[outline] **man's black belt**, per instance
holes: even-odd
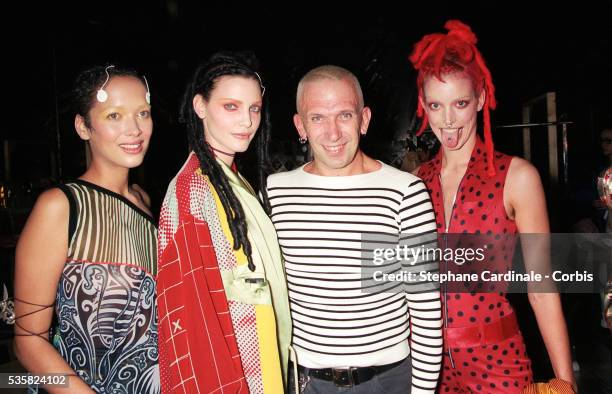
[[[370,380],[377,375],[400,365],[405,360],[401,360],[394,363],[384,365],[367,367],[334,368],[314,369],[307,368],[298,365],[298,370],[300,373],[314,378],[332,382],[339,387],[350,387],[364,383]]]

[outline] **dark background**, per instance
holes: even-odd
[[[112,62],[135,66],[147,76],[152,90],[155,126],[152,145],[143,168],[137,176],[157,201],[186,156],[186,135],[176,120],[179,101],[185,86],[197,63],[218,49],[251,49],[258,55],[271,102],[274,142],[272,151],[296,151],[297,137],[291,119],[297,82],[309,68],[328,63],[344,66],[355,72],[362,82],[367,104],[373,108],[373,122],[364,143],[365,150],[383,160],[397,165],[397,152],[405,149],[400,142],[417,127],[414,117],[416,97],[414,73],[407,58],[414,43],[427,33],[442,32],[444,22],[452,17],[468,23],[479,38],[479,46],[493,74],[499,109],[493,113],[493,126],[520,123],[522,103],[551,90],[557,93],[557,115],[575,123],[570,126],[570,170],[574,185],[589,176],[599,148],[595,137],[610,112],[612,28],[603,4],[582,2],[561,8],[557,2],[431,2],[431,6],[404,4],[397,6],[378,4],[336,6],[301,3],[271,8],[266,3],[232,4],[220,7],[213,3],[164,0],[145,1],[61,3],[53,6],[24,5],[20,11],[4,13],[17,25],[3,28],[3,80],[10,88],[3,92],[4,121],[0,133],[3,140],[36,142],[38,148],[14,143],[19,154],[11,154],[11,183],[31,182],[42,177],[74,177],[83,172],[83,147],[73,131],[73,115],[67,111],[71,83],[78,71],[93,64]],[[521,155],[521,129],[501,129],[493,133],[499,150]],[[534,161],[547,156],[546,152],[535,151]],[[54,157],[40,154],[46,150]],[[544,128],[533,132],[544,134]]]
[[[177,121],[178,107],[183,90],[197,63],[219,49],[253,50],[260,59],[266,92],[271,101],[273,129],[272,153],[278,158],[301,154],[291,118],[295,110],[295,88],[300,77],[311,68],[327,63],[347,67],[360,78],[367,103],[373,110],[373,121],[362,146],[374,157],[398,166],[406,138],[417,129],[415,75],[408,60],[413,45],[425,34],[442,31],[445,20],[457,18],[469,24],[479,38],[478,45],[491,70],[499,106],[492,116],[493,127],[520,123],[523,103],[547,92],[557,92],[557,117],[574,123],[569,126],[569,182],[554,190],[547,179],[545,144],[537,141],[545,132],[545,128],[534,128],[534,163],[540,169],[549,200],[551,218],[558,231],[565,231],[574,219],[576,196],[591,187],[594,171],[603,164],[598,142],[599,130],[610,122],[612,103],[612,25],[606,3],[579,1],[566,6],[559,2],[468,2],[388,3],[376,2],[347,4],[298,2],[280,6],[262,2],[216,4],[202,1],[155,0],[149,1],[58,2],[52,6],[17,2],[3,8],[1,102],[0,138],[8,148],[0,152],[1,163],[5,163],[0,174],[0,208],[2,228],[2,276],[11,277],[14,241],[38,193],[53,182],[79,176],[84,170],[84,146],[73,131],[73,115],[67,111],[71,84],[78,71],[90,65],[113,62],[138,68],[147,78],[151,87],[155,127],[151,146],[144,165],[132,175],[153,198],[153,210],[156,215],[167,186],[187,156],[186,134]],[[497,149],[521,156],[521,129],[499,129],[494,132]],[[532,327],[525,332],[536,344],[529,346],[537,374],[544,376],[551,372],[538,355],[543,348]],[[535,121],[545,121],[543,111],[533,116]],[[9,350],[2,350],[0,362],[9,358]]]

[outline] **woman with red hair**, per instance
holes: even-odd
[[[494,151],[492,139],[489,113],[496,105],[491,75],[476,45],[477,40],[470,28],[459,21],[451,20],[446,23],[447,34],[432,34],[424,36],[416,45],[410,59],[418,73],[417,81],[419,98],[417,115],[423,119],[419,134],[429,125],[441,144],[440,153],[417,170],[418,175],[424,180],[431,194],[439,233],[463,233],[505,237],[520,233],[550,233],[543,188],[537,171],[528,161]],[[518,393],[533,381],[531,365],[515,315],[502,287],[494,292],[470,291],[446,292],[443,297],[445,350],[441,380],[441,392],[477,392]],[[556,376],[575,385],[566,327],[558,293],[529,293],[529,297]],[[486,254],[486,269],[502,272],[511,268],[515,242],[499,241]],[[482,109],[484,114],[484,142],[477,134],[477,115]]]

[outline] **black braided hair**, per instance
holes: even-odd
[[[200,168],[203,174],[207,175],[219,194],[220,200],[228,218],[228,222],[234,241],[233,249],[237,250],[242,247],[248,259],[248,266],[251,271],[256,270],[252,257],[252,248],[247,236],[247,226],[243,209],[220,165],[218,164],[212,151],[205,140],[205,131],[203,122],[197,115],[193,107],[193,98],[199,94],[205,101],[209,100],[219,78],[226,76],[239,76],[251,78],[260,83],[260,80],[256,73],[256,60],[253,54],[249,52],[217,52],[206,61],[198,66],[185,92],[180,109],[180,122],[186,125],[190,149],[194,151],[200,163]],[[268,213],[270,208],[264,185],[268,169],[267,148],[270,137],[270,124],[267,100],[263,100],[260,124],[253,142],[256,146],[259,181],[258,183],[264,197],[264,206]]]

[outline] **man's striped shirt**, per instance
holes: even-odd
[[[442,353],[441,314],[438,283],[417,280],[400,282],[371,281],[371,272],[379,268],[372,263],[372,248],[394,248],[398,245],[410,248],[436,248],[436,230],[435,217],[427,190],[419,178],[382,163],[381,169],[366,174],[337,177],[320,176],[307,173],[302,166],[296,170],[269,176],[267,188],[272,210],[272,220],[277,231],[285,262],[293,324],[293,344],[300,365],[310,368],[357,367],[390,364],[412,355],[413,392],[433,392],[437,382]],[[401,268],[418,276],[420,272],[438,272],[438,261],[422,259],[381,265],[379,269],[391,271]]]

